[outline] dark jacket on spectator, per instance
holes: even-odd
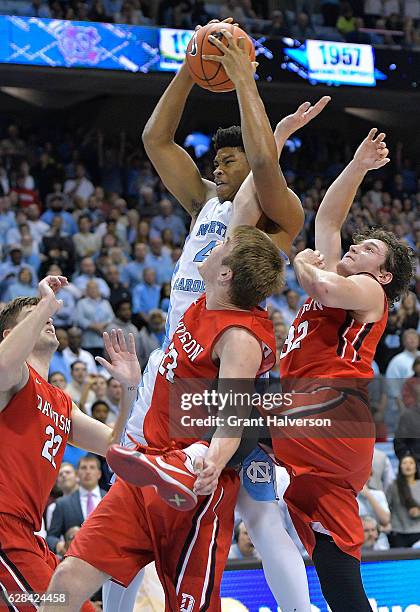
[[[57,499],[56,506],[53,513],[50,527],[48,531],[47,539],[47,543],[50,549],[55,552],[57,543],[59,542],[61,536],[63,536],[69,528],[76,526],[80,526],[84,523],[84,518],[80,501],[80,492],[77,490],[71,494]],[[101,497],[103,497],[107,492],[100,488]]]
[[[396,454],[399,460],[409,452],[415,457],[418,463],[420,463],[420,407],[413,407],[402,414],[395,434],[394,445],[395,454]]]

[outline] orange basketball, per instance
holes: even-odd
[[[240,27],[223,22],[209,24],[201,28],[195,32],[187,47],[186,56],[186,60],[191,76],[195,83],[203,88],[216,92],[228,92],[235,89],[234,85],[227,75],[222,64],[218,62],[209,60],[203,60],[201,55],[222,55],[221,51],[212,43],[207,39],[210,34],[217,37],[228,47],[228,41],[220,31],[224,29],[230,31],[234,39],[245,38],[244,48],[249,54],[250,60],[254,62],[255,56],[255,51],[253,43],[249,36]]]

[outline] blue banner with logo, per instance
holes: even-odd
[[[373,612],[420,612],[420,559],[390,560],[366,562],[362,562],[362,576],[365,587]],[[228,571],[224,573],[221,592],[224,599],[223,612],[280,612],[265,580],[262,569],[241,569]],[[312,608],[311,612],[325,612],[329,610],[322,595],[314,567],[308,565],[307,572]],[[280,574],[278,578],[281,585],[282,576]],[[287,589],[287,583],[283,586]]]

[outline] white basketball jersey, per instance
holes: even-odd
[[[232,212],[232,203],[228,201],[220,203],[217,197],[213,197],[204,205],[199,214],[192,230],[185,242],[182,254],[175,267],[172,277],[170,303],[166,323],[164,349],[168,345],[181,318],[191,304],[201,296],[205,290],[204,282],[197,268],[197,264],[203,261],[218,241],[224,241]]]

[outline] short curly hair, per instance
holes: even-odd
[[[225,147],[235,147],[240,149],[244,152],[244,146],[242,137],[241,126],[231,126],[227,128],[218,128],[218,129],[213,137],[213,144],[216,154],[218,150]]]
[[[390,306],[400,299],[408,290],[415,273],[415,255],[412,249],[400,240],[391,232],[381,228],[374,227],[362,233],[357,233],[353,235],[353,240],[356,245],[366,240],[373,239],[379,240],[385,243],[387,247],[387,253],[384,265],[385,270],[392,273],[393,277],[391,282],[383,286],[386,295]]]

